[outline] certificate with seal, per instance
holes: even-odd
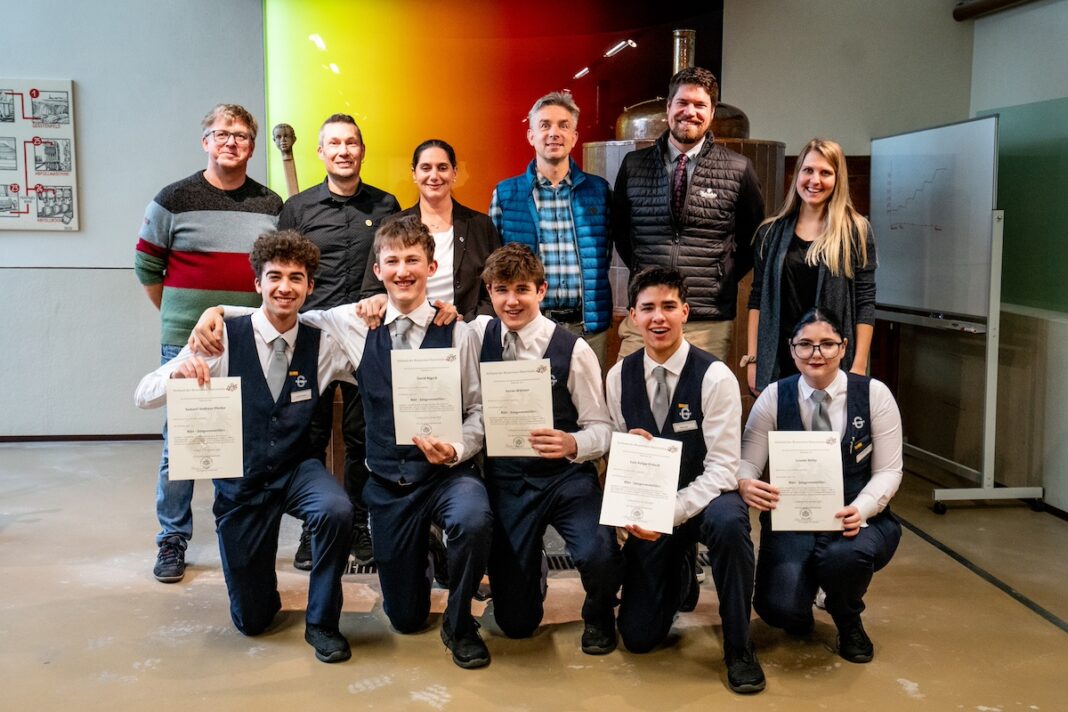
[[[169,477],[174,480],[238,478],[243,476],[243,443],[241,381],[238,377],[215,377],[204,387],[198,386],[196,379],[171,379],[166,382],[169,461]]]
[[[434,437],[446,442],[462,442],[462,397],[459,352],[458,348],[428,348],[424,349],[401,349],[391,351],[392,391],[396,444],[411,445],[413,437]]]
[[[780,490],[780,499],[771,513],[772,531],[841,531],[843,522],[833,516],[843,508],[844,492],[843,474],[839,433],[827,431],[773,431],[768,433],[770,483]]]
[[[614,526],[636,525],[645,529],[668,534],[672,532],[681,461],[681,445],[678,441],[660,438],[646,439],[642,436],[616,432],[612,436],[599,524]]]
[[[539,454],[531,448],[528,437],[533,429],[554,427],[550,364],[548,359],[491,362],[480,363],[483,412],[487,452],[490,457],[535,457]]]

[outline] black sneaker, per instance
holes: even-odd
[[[874,650],[872,642],[865,632],[859,615],[855,619],[838,627],[838,651],[841,658],[853,663],[869,663],[873,658]]]
[[[474,622],[469,632],[454,637],[448,627],[448,623],[443,620],[441,631],[441,638],[446,647],[451,651],[454,663],[461,668],[468,669],[480,668],[489,665],[491,659],[489,651],[478,632],[478,623]]]
[[[346,661],[351,658],[351,650],[348,642],[344,636],[337,630],[313,624],[306,624],[305,639],[315,650],[316,659],[326,663],[334,663]]]
[[[727,646],[725,660],[727,668],[728,684],[733,692],[743,694],[751,694],[759,692],[765,689],[766,683],[765,677],[751,643],[744,649],[739,651]]]
[[[166,583],[173,583],[183,580],[186,566],[184,558],[185,548],[184,542],[179,536],[173,535],[166,538],[160,543],[156,561],[153,571],[154,576],[158,581]]]
[[[583,653],[590,655],[605,655],[614,651],[617,646],[617,638],[614,626],[609,628],[594,624],[586,623],[581,639],[581,649]]]
[[[372,546],[371,535],[367,524],[355,524],[353,528],[353,537],[351,549],[352,554],[357,564],[364,565],[369,565],[373,563],[374,559]]]
[[[299,570],[308,571],[312,568],[311,534],[306,525],[302,525],[301,533],[298,548],[294,556],[293,562],[293,566]]]

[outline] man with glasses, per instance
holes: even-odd
[[[135,253],[135,273],[161,317],[161,365],[178,354],[202,311],[221,302],[257,307],[261,302],[247,256],[257,236],[275,229],[282,204],[280,196],[246,175],[247,164],[255,148],[257,121],[245,108],[235,104],[218,104],[202,119],[201,145],[208,158],[207,168],[163,188],[147,206]],[[162,454],[159,468],[156,507],[161,529],[156,538],[158,553],[153,572],[158,581],[169,583],[180,581],[185,573],[185,551],[192,534],[191,504],[193,481],[170,481],[166,424]]]

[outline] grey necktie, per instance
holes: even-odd
[[[652,405],[653,414],[659,430],[663,430],[668,415],[669,407],[669,389],[667,381],[667,370],[662,366],[658,366],[653,369],[653,374],[656,384]]]
[[[272,350],[268,363],[266,378],[267,384],[274,400],[277,401],[282,391],[285,381],[288,365],[285,352],[287,342],[279,335],[271,342]]]
[[[411,348],[408,338],[408,333],[412,325],[411,319],[405,317],[398,317],[394,322],[394,334],[392,342],[392,347],[394,350],[407,349]]]
[[[517,333],[511,330],[507,330],[504,336],[503,355],[503,360],[510,361],[517,360]]]
[[[812,415],[811,431],[828,431],[832,430],[829,418],[829,408],[830,396],[825,390],[814,390],[810,397],[813,402],[814,407]]]

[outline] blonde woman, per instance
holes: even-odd
[[[767,384],[797,372],[788,344],[790,332],[801,316],[816,306],[830,313],[841,323],[848,348],[842,360],[843,368],[864,375],[874,327],[876,247],[869,222],[855,210],[850,199],[845,158],[841,147],[834,141],[812,138],[800,152],[794,174],[793,187],[780,210],[761,224],[754,237],[755,257],[753,286],[749,300],[748,347],[741,366],[747,367],[748,385],[755,394],[764,389]]]

